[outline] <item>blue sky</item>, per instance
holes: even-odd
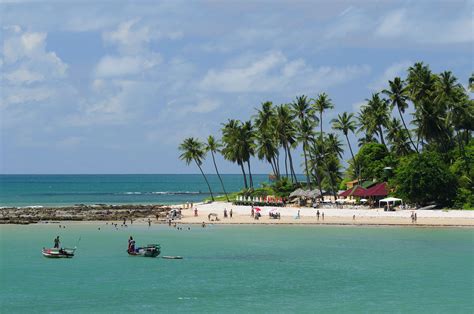
[[[327,116],[325,126],[340,112],[356,110],[370,94],[384,88],[388,79],[405,75],[407,68],[416,61],[428,63],[434,71],[452,70],[464,86],[473,70],[473,1],[155,1],[0,1],[1,40],[0,149],[0,173],[195,173],[195,167],[186,167],[178,158],[177,145],[187,136],[204,138],[211,134],[219,136],[220,124],[230,118],[247,120],[262,102],[269,100],[277,104],[290,102],[298,95],[304,94],[312,97],[327,91],[336,106]],[[218,162],[223,173],[239,173],[238,167],[219,158]],[[254,161],[253,170],[260,173],[269,173],[269,166]],[[213,172],[210,162],[205,165],[206,172]]]

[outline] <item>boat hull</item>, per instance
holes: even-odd
[[[161,250],[159,245],[148,245],[145,247],[140,247],[138,248],[134,251],[128,251],[127,249],[127,253],[131,256],[153,257],[155,257],[160,256]]]
[[[42,255],[47,258],[70,258],[74,257],[75,251],[75,249],[70,249],[64,248],[66,249],[50,248],[43,248],[42,251]]]

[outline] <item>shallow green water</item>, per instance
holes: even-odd
[[[166,226],[137,226],[116,230],[104,224],[99,232],[96,226],[69,225],[65,230],[51,225],[0,226],[1,308],[3,313],[18,312],[216,312],[400,312],[469,313],[474,307],[474,233],[472,229],[371,228],[263,226],[214,226],[204,229],[194,226],[189,230],[180,231]],[[164,255],[183,255],[184,260],[167,260],[126,256],[126,250],[128,235],[132,235],[142,244],[157,242],[161,243]],[[74,245],[81,236],[76,257],[66,260],[53,260],[42,257],[40,251],[43,246],[50,246],[55,235],[60,235],[64,245]]]

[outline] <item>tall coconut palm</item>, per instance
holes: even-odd
[[[252,177],[250,160],[253,155],[254,157],[255,151],[255,138],[254,129],[251,120],[243,122],[241,126],[238,140],[244,161],[247,162],[249,177],[250,188],[254,186],[253,181],[253,177]]]
[[[307,153],[309,148],[309,144],[312,139],[314,135],[313,129],[314,123],[310,119],[306,118],[298,122],[297,127],[297,139],[302,143],[303,147],[304,162],[305,170],[307,181],[307,187],[309,191],[311,188],[311,184],[309,172]]]
[[[248,188],[247,178],[245,172],[243,156],[239,141],[240,133],[241,133],[240,126],[240,122],[233,119],[229,119],[227,123],[223,124],[222,133],[222,139],[223,147],[221,151],[225,159],[238,164],[241,169],[243,177],[245,190]]]
[[[374,93],[370,99],[366,99],[367,104],[363,106],[363,111],[364,109],[371,127],[375,128],[380,138],[381,144],[386,146],[384,138],[384,128],[386,128],[388,124],[389,118],[389,114],[388,105],[387,101],[379,96],[379,93]]]
[[[217,165],[215,159],[215,153],[219,153],[220,152],[221,144],[211,135],[207,137],[207,142],[205,145],[205,149],[206,151],[211,153],[212,158],[216,173],[217,174],[219,179],[227,201],[229,202],[229,199],[222,179],[218,170]]]
[[[297,130],[298,135],[298,139],[302,142],[303,148],[303,152],[305,164],[305,171],[307,184],[307,188],[311,190],[311,185],[308,166],[307,155],[308,143],[312,134],[312,132],[314,121],[312,109],[308,99],[305,95],[297,97],[295,101],[291,104],[293,116],[298,119]]]
[[[315,110],[319,113],[320,135],[320,138],[322,138],[324,133],[323,132],[323,112],[329,109],[335,108],[331,100],[327,94],[325,93],[321,93],[314,102],[313,106]]]
[[[399,119],[393,118],[388,125],[387,134],[387,138],[390,145],[391,150],[395,155],[400,156],[406,156],[412,152],[410,145],[409,138],[407,130],[402,127]]]
[[[295,134],[296,132],[294,122],[292,118],[291,112],[288,105],[282,104],[276,108],[276,119],[275,124],[276,128],[276,132],[281,145],[283,147],[285,154],[285,163],[286,177],[288,177],[288,162],[289,162],[291,181],[296,182],[297,180],[293,165],[291,150],[296,141],[295,138]]]
[[[178,149],[183,152],[179,158],[185,161],[188,166],[193,160],[195,162],[204,178],[209,190],[211,197],[212,201],[214,201],[214,197],[209,183],[206,176],[203,171],[201,166],[205,157],[205,153],[204,146],[198,139],[191,137],[185,139],[180,145]]]
[[[410,131],[407,126],[403,117],[403,114],[408,107],[408,101],[407,103],[408,98],[406,89],[403,81],[399,77],[395,77],[394,81],[389,81],[390,90],[383,90],[383,93],[389,97],[391,109],[395,107],[397,108],[402,122],[411,143],[416,152],[419,153],[417,148],[411,137]]]
[[[359,168],[356,162],[350,142],[348,136],[349,132],[355,133],[356,127],[356,123],[354,120],[354,114],[352,113],[343,112],[343,114],[338,114],[337,119],[332,119],[332,128],[342,132],[346,138],[352,158],[353,164],[356,172],[355,176],[357,177],[360,183],[360,173]]]
[[[264,159],[269,162],[275,175],[278,179],[280,178],[279,159],[279,145],[275,127],[275,110],[271,102],[268,101],[261,104],[261,109],[257,109],[257,114],[254,116],[255,134],[257,146],[257,152],[258,158],[262,160]]]

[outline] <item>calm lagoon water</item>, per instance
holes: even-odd
[[[79,204],[125,204],[130,203],[141,204],[152,203],[169,204],[187,202],[198,202],[209,196],[208,188],[201,174],[165,174],[135,175],[128,175],[0,175],[0,206],[59,206]],[[222,176],[227,192],[233,192],[241,190],[243,186],[243,179],[241,175],[233,174],[226,174]],[[223,193],[217,175],[207,174],[213,192],[218,195]],[[256,186],[263,182],[268,182],[268,175],[257,174],[253,176]]]
[[[23,312],[64,312],[87,313],[98,312],[178,312],[182,313],[265,312],[269,313],[282,312],[312,313],[317,312],[373,313],[392,312],[472,313],[474,306],[474,231],[470,229],[387,228],[292,226],[213,226],[203,229],[197,226],[181,231],[161,225],[137,226],[116,230],[104,223],[98,231],[98,225],[68,224],[66,229],[59,229],[57,224],[45,224],[22,226],[0,226],[0,304],[2,313]],[[160,242],[163,255],[183,255],[184,260],[168,260],[126,256],[128,235],[133,235],[139,244]],[[55,235],[60,235],[64,245],[75,245],[80,237],[76,258],[53,260],[42,257],[40,251],[43,246],[50,246]]]

